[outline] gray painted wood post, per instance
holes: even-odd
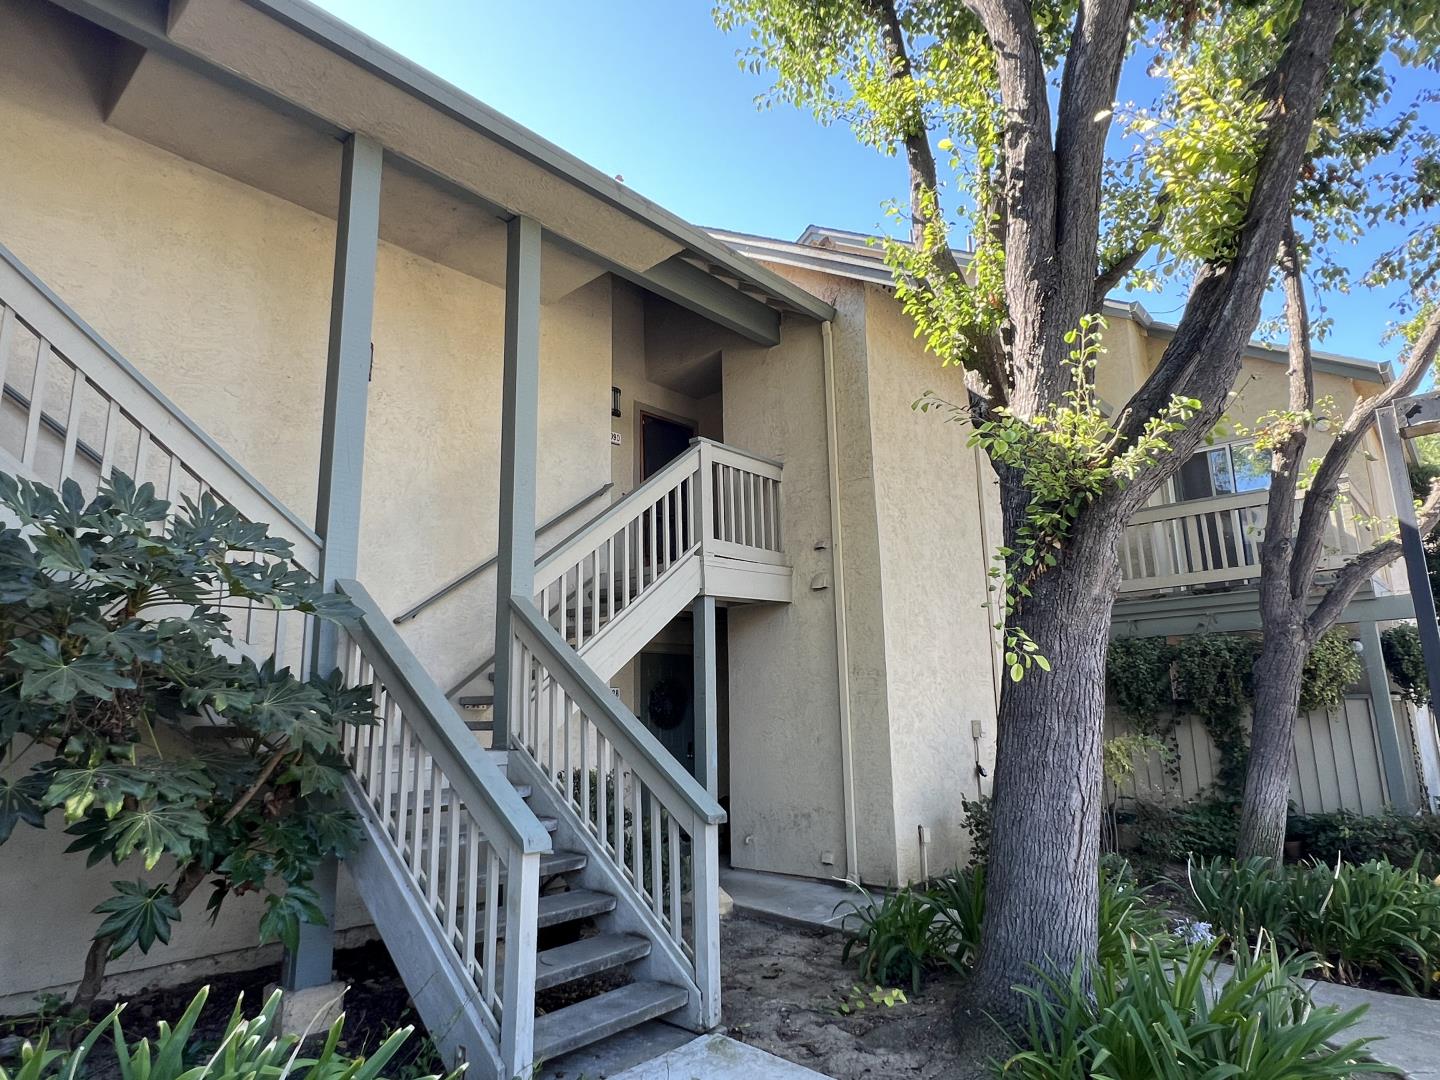
[[[541,229],[537,221],[517,215],[508,222],[502,399],[501,456],[494,671],[495,677],[492,748],[502,750],[508,748],[513,666],[510,597],[532,598],[534,575],[540,319]]]
[[[694,958],[696,982],[701,994],[700,1026],[706,1030],[716,1027],[721,1021],[721,969],[720,962],[718,825],[698,822],[692,834],[692,845],[694,924]]]
[[[320,580],[328,591],[338,578],[354,578],[357,571],[366,423],[383,150],[379,143],[357,132],[343,146],[315,530],[321,539]],[[332,980],[336,870],[333,859],[318,872],[314,885],[327,916],[326,925],[301,924],[298,950],[286,955],[282,982],[288,990],[322,985]],[[311,671],[326,675],[339,664],[340,630],[333,623],[320,622],[315,629]]]
[[[1392,489],[1412,604],[1424,655],[1430,692],[1430,712],[1432,717],[1437,716],[1437,697],[1440,693],[1440,630],[1422,539],[1420,535],[1398,419],[1394,405],[1377,411],[1376,426],[1383,446],[1386,468]]]
[[[712,797],[718,797],[718,720],[716,600],[714,596],[700,596],[693,603],[694,721],[695,759],[696,777]]]
[[[1378,623],[1368,622],[1358,627],[1370,688],[1373,717],[1381,754],[1381,761],[1391,806],[1407,814],[1413,810],[1416,784],[1412,770],[1406,769],[1404,752],[1400,741],[1387,670],[1383,657],[1381,638]]]

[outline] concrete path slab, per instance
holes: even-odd
[[[1379,1039],[1368,1048],[1371,1057],[1395,1067],[1411,1080],[1440,1080],[1440,1049],[1436,1046],[1440,1035],[1440,1001],[1378,992],[1323,982],[1310,983],[1312,997],[1317,1005],[1334,1005],[1346,1011],[1365,1004],[1369,1007],[1357,1023],[1343,1034],[1342,1038],[1373,1037]]]
[[[732,869],[721,869],[720,885],[731,897],[735,910],[753,916],[809,927],[840,929],[849,909],[843,907],[837,913],[837,906],[860,897],[852,887],[840,882],[828,882],[771,873]]]
[[[756,1047],[741,1043],[720,1034],[710,1034],[698,1038],[658,1058],[619,1074],[613,1080],[831,1080],[825,1075],[784,1060]]]

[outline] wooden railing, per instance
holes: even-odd
[[[612,881],[636,900],[656,939],[692,982],[703,1027],[719,1023],[718,825],[725,819],[723,810],[580,658],[536,607],[518,599],[512,602],[514,637],[510,732],[512,752],[524,753],[576,824],[590,855],[607,865]]]
[[[293,563],[313,573],[318,569],[320,542],[314,531],[279,502],[4,247],[0,248],[0,470],[57,487],[73,479],[89,497],[115,469],[127,473],[139,483],[152,482],[158,495],[175,507],[208,493],[293,544]],[[304,672],[308,661],[310,620],[296,611],[281,613],[250,600],[235,598],[225,601],[237,647],[257,660],[271,659]]]
[[[341,581],[336,588],[358,605],[362,618],[347,630],[343,665],[348,685],[371,687],[375,703],[375,724],[347,731],[342,749],[350,768],[354,793],[374,826],[372,838],[386,847],[390,868],[402,878],[411,910],[425,923],[453,984],[458,982],[460,1008],[471,1010],[500,1058],[500,1076],[528,1075],[533,1039],[537,912],[541,855],[551,850],[551,841],[542,824],[474,738],[369,595],[354,581]]]
[[[1121,592],[1155,591],[1218,583],[1231,583],[1259,577],[1259,549],[1266,523],[1268,492],[1256,492],[1149,507],[1134,515],[1118,549],[1122,577]],[[1354,491],[1345,491],[1332,509],[1327,522],[1322,568],[1334,568],[1356,553],[1371,547],[1377,538],[1369,509]]]

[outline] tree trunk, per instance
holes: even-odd
[[[1304,665],[1309,647],[1302,627],[1294,617],[1286,623],[1267,627],[1262,650],[1254,669],[1255,695],[1250,749],[1236,857],[1264,856],[1279,861],[1283,854],[1290,790],[1290,769]]]
[[[115,939],[114,935],[102,935],[95,938],[87,952],[84,967],[84,972],[70,1003],[69,1010],[72,1015],[88,1016],[101,989]],[[177,906],[181,906],[203,881],[207,872],[201,864],[192,862],[183,868],[171,890],[171,896]]]
[[[1115,545],[1122,526],[1118,518],[1090,515],[1077,524],[1059,564],[1039,577],[1013,621],[1027,631],[1051,664],[1049,673],[1033,667],[1019,683],[1006,681],[1000,704],[986,903],[979,958],[967,991],[973,1008],[1010,1026],[1023,1019],[1023,1000],[1011,988],[1036,982],[1036,971],[1067,974],[1078,964],[1092,962],[1096,949],[1102,734],[1105,699],[1105,665],[1114,597],[1119,575]]]

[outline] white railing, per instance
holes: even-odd
[[[561,637],[579,649],[655,588],[678,563],[703,548],[707,554],[775,564],[784,562],[780,524],[780,465],[721,444],[696,438],[689,449],[643,483],[640,487],[557,545],[535,565],[535,603]]]
[[[320,542],[315,532],[282,505],[7,250],[0,249],[0,470],[56,487],[73,479],[89,498],[117,468],[141,483],[152,483],[158,496],[178,507],[186,497],[197,502],[206,493],[235,508],[246,520],[268,523],[271,533],[292,542],[295,563],[312,573],[318,569]],[[277,663],[304,669],[310,621],[298,612],[279,613],[253,601],[236,598],[226,602],[238,647],[258,660],[277,657]]]
[[[512,601],[513,629],[510,736],[512,751],[525,754],[578,828],[591,857],[603,860],[615,882],[635,899],[658,944],[665,947],[698,992],[700,1021],[706,1028],[719,1022],[718,829],[725,812],[589,668],[538,609],[522,601]]]
[[[1260,553],[1267,513],[1268,491],[1255,492],[1148,507],[1135,515],[1126,529],[1118,550],[1122,577],[1120,592],[1161,590],[1215,583],[1230,583],[1258,577]],[[1334,568],[1354,554],[1371,547],[1377,538],[1368,508],[1354,492],[1345,491],[1332,509],[1327,522],[1322,568]]]
[[[473,1009],[499,1056],[502,1076],[528,1075],[533,1042],[536,927],[541,854],[551,851],[549,834],[495,764],[491,762],[369,595],[354,581],[342,581],[336,588],[358,605],[362,618],[348,629],[343,655],[347,685],[371,687],[375,704],[375,724],[347,731],[342,749],[356,790],[409,894],[412,909],[425,922],[449,969],[463,986],[457,1008]]]

